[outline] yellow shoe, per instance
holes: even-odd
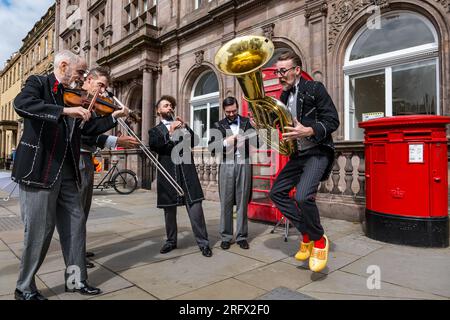
[[[321,249],[313,247],[310,258],[309,263],[310,270],[314,272],[319,272],[323,270],[326,266],[328,258],[329,245],[329,241],[326,235],[322,236],[324,237],[326,241],[326,245],[324,249]]]
[[[295,258],[296,259],[300,261],[304,261],[307,260],[310,256],[311,252],[313,248],[314,243],[315,242],[311,241],[305,244],[302,240],[299,251],[296,253]]]

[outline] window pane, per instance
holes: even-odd
[[[205,95],[211,93],[217,92],[219,91],[219,87],[218,83],[217,78],[213,72],[208,72],[203,75],[198,82],[194,92],[194,96],[198,96]]]
[[[394,67],[392,71],[392,77],[393,115],[424,114],[436,114],[437,106],[436,68],[436,63],[434,59],[430,61],[420,62]]]
[[[355,140],[362,140],[364,137],[364,130],[358,127],[358,123],[362,121],[362,115],[366,113],[379,112],[385,113],[385,76],[384,71],[380,71],[379,73],[361,76],[361,75],[350,78],[350,91],[353,109],[352,107],[350,111],[350,139]]]
[[[403,49],[416,46],[435,42],[433,34],[427,24],[415,15],[408,13],[400,13],[395,15],[391,15],[381,18],[381,29],[366,29],[357,39],[350,56],[350,60],[354,60]]]
[[[207,138],[206,134],[207,126],[207,110],[208,109],[204,108],[199,110],[194,110],[193,123],[193,130],[196,135],[198,135],[200,142],[199,146],[207,146]]]
[[[219,121],[219,107],[217,106],[213,107],[211,107],[210,112],[210,121],[209,128],[213,128],[214,124],[214,123]]]

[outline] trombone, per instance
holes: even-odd
[[[184,192],[180,185],[177,182],[167,171],[141,140],[134,132],[126,123],[123,119],[119,118],[117,120],[120,125],[125,129],[128,134],[136,139],[140,143],[140,148],[143,152],[150,160],[156,167],[159,172],[167,179],[171,186],[175,189],[179,196],[184,196]],[[112,92],[106,91],[110,98],[112,98],[121,108],[126,109],[125,105],[121,103],[121,101],[116,98]]]

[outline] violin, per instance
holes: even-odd
[[[64,103],[69,107],[77,107],[81,106],[87,108],[92,101],[94,97],[89,95],[87,91],[82,89],[73,89],[65,88],[64,93]],[[109,115],[118,109],[113,103],[111,99],[105,97],[97,96],[93,106],[93,111],[95,111],[97,115],[104,116]]]
[[[83,89],[77,89],[65,88],[64,93],[64,103],[69,107],[77,107],[81,106],[85,108],[88,108],[94,98],[91,94],[90,96],[87,91]],[[115,111],[119,109],[113,102],[113,100],[107,97],[97,96],[92,109],[97,115],[101,116],[105,116],[110,115]],[[141,119],[137,113],[131,110],[130,109],[129,116],[135,121],[140,123]]]

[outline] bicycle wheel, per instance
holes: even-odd
[[[115,190],[119,193],[122,194],[130,194],[135,190],[136,190],[138,182],[137,179],[136,175],[133,171],[129,170],[121,170],[116,174],[115,174],[111,181]]]

